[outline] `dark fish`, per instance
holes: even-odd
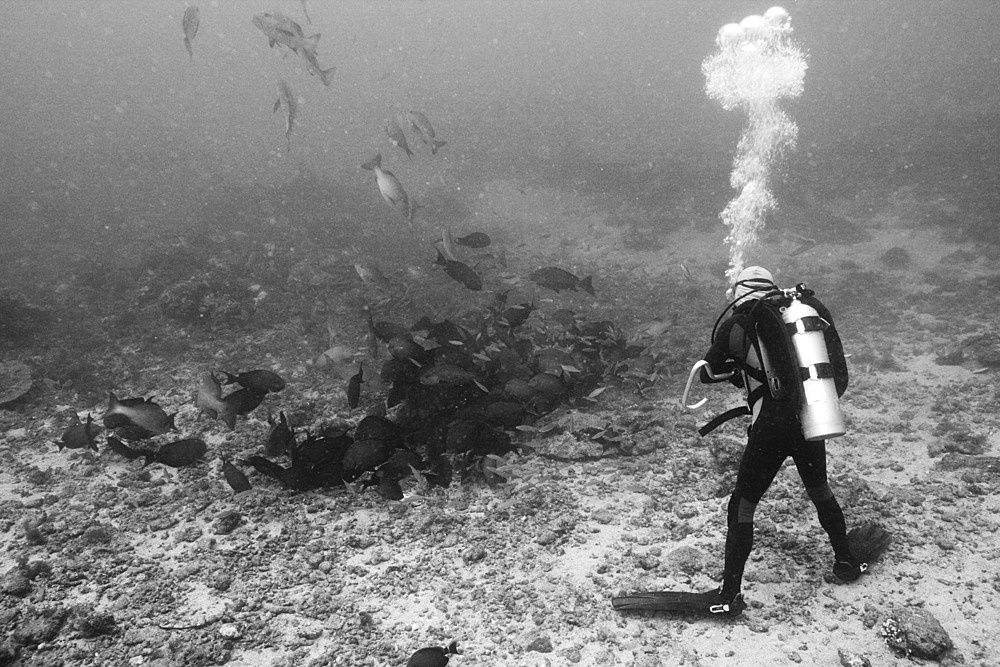
[[[97,452],[96,436],[104,429],[98,424],[94,423],[92,417],[88,412],[88,417],[86,423],[81,422],[78,415],[74,414],[70,426],[65,429],[61,436],[60,442],[56,443],[61,452],[63,448],[78,449],[91,449]]]
[[[135,460],[143,455],[142,451],[134,449],[126,444],[119,438],[112,436],[107,436],[107,443],[110,449],[115,453],[125,458],[130,461]]]
[[[378,340],[386,342],[396,337],[410,337],[410,332],[404,326],[385,321],[379,321],[373,325],[373,329]]]
[[[386,474],[378,473],[378,485],[377,489],[379,494],[388,500],[403,500],[404,494],[398,479]]]
[[[378,340],[379,340],[371,311],[371,310],[366,304],[365,309],[366,314],[368,331],[367,340],[368,352],[372,359],[377,359],[379,355]]]
[[[235,493],[239,493],[250,490],[252,487],[246,475],[227,458],[223,460],[222,471],[225,479]]]
[[[414,207],[402,185],[395,175],[390,171],[381,167],[381,154],[377,154],[373,159],[361,166],[362,169],[370,170],[374,172],[376,180],[376,184],[383,199],[395,209],[399,215],[409,222],[413,221]]]
[[[194,438],[175,441],[164,445],[155,451],[144,451],[143,455],[147,458],[143,468],[151,463],[156,462],[175,468],[188,466],[202,459],[207,452],[207,446],[204,440]]]
[[[436,364],[428,368],[420,375],[419,382],[424,385],[433,386],[459,386],[473,383],[476,379],[474,374],[458,366],[450,364]]]
[[[435,136],[435,132],[428,118],[422,113],[418,111],[410,111],[407,116],[412,126],[420,135],[423,141],[430,146],[432,154],[436,154],[437,150],[446,145],[447,141],[436,140]]]
[[[331,78],[336,71],[336,67],[324,68],[320,65],[315,50],[309,51],[300,51],[299,53],[306,62],[308,71],[312,74],[319,77],[324,86],[329,86],[331,82]]]
[[[354,264],[355,271],[361,279],[363,284],[367,287],[376,289],[385,292],[391,291],[393,287],[392,283],[375,263],[362,261]]]
[[[530,303],[523,303],[513,306],[507,308],[502,311],[501,316],[502,324],[506,324],[507,327],[511,329],[517,328],[525,323],[530,315],[535,309],[534,302]]]
[[[274,105],[273,112],[276,113],[283,105],[285,109],[286,118],[285,127],[286,146],[288,151],[290,151],[290,138],[295,125],[298,111],[298,102],[296,97],[288,84],[282,79],[277,83],[278,97]]]
[[[392,447],[386,440],[378,439],[367,439],[363,440],[355,440],[343,455],[343,469],[355,478],[363,472],[373,470],[388,461],[392,452]]]
[[[184,45],[189,54],[189,57],[193,59],[193,55],[192,42],[198,31],[200,20],[200,9],[196,6],[190,6],[185,9],[182,20],[182,28],[184,35]]]
[[[109,406],[103,418],[104,427],[111,429],[116,429],[122,427],[134,426],[153,435],[160,435],[175,429],[174,418],[176,414],[168,416],[161,407],[150,399],[146,399],[139,397],[120,400],[112,391],[109,396]]]
[[[266,394],[257,392],[248,388],[242,388],[225,396],[222,400],[226,407],[225,411],[220,413],[220,419],[225,415],[225,422],[231,429],[235,427],[236,416],[248,414],[259,406]]]
[[[549,373],[541,372],[532,377],[528,382],[528,386],[534,391],[540,394],[551,397],[557,397],[563,395],[566,389],[564,382],[558,377]]]
[[[444,667],[449,663],[450,654],[462,655],[457,646],[457,641],[453,641],[446,647],[429,647],[420,649],[411,655],[405,667]]]
[[[482,280],[478,274],[470,267],[466,263],[447,259],[437,248],[437,257],[434,263],[445,267],[445,273],[454,280],[472,291],[478,291],[482,289]]]
[[[284,487],[298,490],[303,487],[301,471],[297,470],[293,467],[287,468],[271,461],[261,456],[254,455],[240,463],[252,466],[256,471],[279,481]]]
[[[285,380],[272,371],[263,369],[244,372],[234,375],[224,371],[223,372],[226,377],[225,384],[238,383],[243,387],[262,394],[270,392],[279,392],[285,388],[286,384]]]
[[[408,157],[412,157],[413,151],[409,148],[405,134],[395,119],[387,119],[385,126],[385,130],[392,144],[398,148],[404,150]]]
[[[474,232],[465,236],[454,239],[454,242],[464,246],[477,249],[489,246],[491,243],[491,239],[487,234],[480,232]]]
[[[282,410],[279,414],[279,419],[275,421],[269,413],[268,420],[270,427],[264,446],[264,451],[267,456],[279,456],[285,454],[289,454],[295,449],[296,441],[295,435],[293,429],[289,426],[285,415]]]
[[[355,429],[354,436],[355,440],[375,439],[392,441],[398,438],[401,433],[400,426],[384,417],[373,415],[368,415],[358,423]]]
[[[405,449],[397,449],[392,454],[388,460],[378,468],[379,472],[394,479],[402,479],[412,474],[412,469],[421,469],[424,465],[422,459],[415,453]]]
[[[592,285],[592,277],[588,276],[582,280],[573,274],[557,267],[547,267],[535,271],[529,276],[529,280],[541,286],[558,292],[564,290],[578,291],[578,288],[594,296],[596,294]]]
[[[349,379],[348,385],[346,393],[349,407],[352,409],[357,408],[360,398],[361,385],[363,381],[363,365],[359,364],[359,371]]]
[[[389,340],[387,345],[390,355],[394,358],[400,361],[405,361],[412,360],[418,363],[425,357],[426,351],[422,346],[415,342],[408,333],[404,336],[396,336]]]
[[[278,12],[269,13],[265,12],[257,14],[252,17],[251,23],[263,32],[268,39],[269,45],[272,49],[277,44],[283,45],[300,55],[307,53],[315,53],[320,37],[318,33],[307,38],[299,24],[285,15]]]
[[[293,450],[290,457],[293,466],[301,468],[312,468],[330,463],[340,464],[346,452],[355,440],[344,433],[337,435],[327,435],[309,436]]]

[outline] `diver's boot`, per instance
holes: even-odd
[[[841,560],[837,560],[834,565],[833,570],[835,577],[843,583],[850,583],[858,580],[863,573],[867,570],[867,563],[856,564],[851,561]]]
[[[892,535],[881,526],[875,523],[868,523],[853,529],[847,534],[846,539],[849,545],[850,556],[846,560],[838,557],[834,567],[834,575],[843,582],[852,582],[868,571],[869,563],[878,559],[888,548],[892,541]]]
[[[741,585],[745,565],[753,547],[753,523],[744,522],[730,525],[727,535],[725,550],[725,565],[722,585],[719,591],[719,598],[724,601],[733,601],[738,597],[742,598],[741,593]]]

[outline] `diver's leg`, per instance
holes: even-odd
[[[785,456],[775,442],[767,419],[761,414],[751,431],[741,462],[734,491],[729,502],[727,516],[727,534],[725,550],[725,563],[721,593],[723,600],[732,600],[740,593],[744,568],[753,547],[754,514],[756,507],[783,463]]]
[[[825,442],[804,442],[793,457],[808,494],[816,508],[819,521],[828,536],[835,555],[834,573],[842,580],[853,581],[860,575],[860,571],[853,559],[847,537],[846,522],[843,512],[827,480]]]

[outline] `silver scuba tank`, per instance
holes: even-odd
[[[809,441],[824,440],[846,434],[846,426],[840,406],[823,330],[830,324],[821,318],[815,309],[796,298],[792,298],[791,302],[782,309],[782,319],[788,328],[797,359],[803,387],[800,419],[805,439]]]

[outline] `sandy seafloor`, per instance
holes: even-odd
[[[755,550],[746,570],[745,593],[750,605],[740,619],[716,621],[657,614],[621,615],[610,608],[611,595],[635,589],[707,589],[721,574],[725,505],[744,424],[732,424],[701,440],[694,431],[705,418],[739,401],[736,391],[712,388],[708,407],[695,414],[678,407],[687,369],[702,351],[722,304],[723,228],[711,222],[662,232],[637,209],[633,221],[568,188],[509,179],[484,183],[463,228],[487,230],[507,253],[507,278],[552,263],[595,277],[596,297],[523,288],[538,297],[542,313],[564,305],[595,319],[608,318],[658,355],[657,382],[640,394],[629,380],[614,380],[596,402],[565,405],[541,421],[565,426],[563,436],[532,438],[521,455],[508,455],[510,483],[493,488],[479,482],[426,491],[408,479],[402,503],[336,489],[295,494],[252,472],[253,490],[235,497],[220,474],[221,456],[241,458],[259,451],[268,409],[310,416],[303,428],[341,419],[353,423],[382,398],[376,387],[366,387],[359,410],[345,408],[342,376],[310,365],[328,341],[300,319],[199,329],[159,318],[154,304],[126,323],[77,276],[59,287],[54,298],[81,308],[72,327],[63,313],[50,336],[7,348],[5,356],[31,365],[35,381],[30,394],[0,410],[0,571],[8,572],[20,558],[48,564],[24,596],[0,597],[0,634],[14,636],[28,621],[65,616],[65,623],[40,644],[21,648],[18,665],[403,665],[415,648],[457,640],[463,652],[452,665],[837,665],[839,649],[868,657],[873,665],[909,665],[914,661],[889,650],[878,631],[895,606],[924,608],[939,620],[956,645],[946,664],[1000,665],[995,631],[1000,617],[999,475],[996,466],[941,468],[943,452],[1000,455],[996,385],[997,250],[947,231],[964,215],[961,203],[916,183],[884,183],[868,197],[838,195],[812,205],[867,232],[857,238],[780,225],[763,236],[754,258],[776,269],[779,281],[807,280],[833,310],[850,356],[852,382],[843,402],[851,432],[828,444],[831,481],[851,525],[877,519],[896,535],[891,551],[856,585],[831,582],[832,553],[791,465],[783,470],[758,509]],[[176,417],[181,434],[207,439],[208,463],[179,470],[125,461],[101,446],[101,452],[58,451],[54,443],[72,414],[100,416],[110,389],[123,396],[152,396]],[[230,431],[198,413],[190,400],[202,372],[222,368],[271,367],[288,379],[289,387]],[[417,261],[384,267],[398,287],[453,316],[472,306],[459,286]],[[344,301],[366,295],[349,267],[364,252],[347,248],[333,260]],[[584,425],[619,428],[628,433],[620,447],[605,450],[571,434]],[[334,327],[338,341],[365,357],[361,319],[343,316]],[[93,639],[81,635],[80,618],[112,614],[115,630]],[[235,509],[243,520],[230,534],[214,534],[216,518]],[[944,366],[936,361],[964,346],[962,363]],[[428,244],[437,232],[418,223],[413,234]],[[26,526],[39,528],[45,543],[28,544]],[[553,233],[518,242],[541,223]],[[400,320],[414,319],[421,305],[410,304]],[[529,326],[541,328],[545,319],[535,313]]]

